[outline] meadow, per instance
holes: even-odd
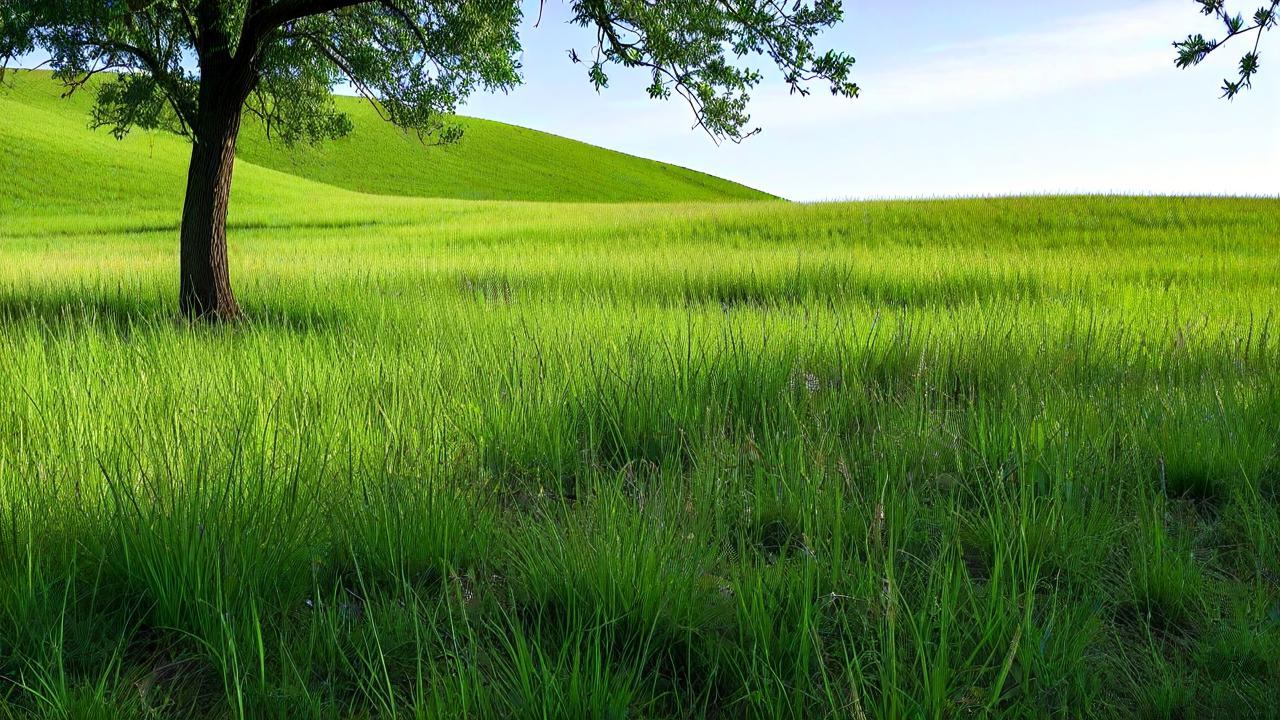
[[[1280,200],[1072,197],[802,204],[774,201],[593,204],[371,196],[243,162],[232,205],[231,270],[247,319],[231,326],[190,326],[175,313],[177,207],[171,177],[170,139],[143,135],[109,148],[97,134],[70,150],[5,143],[11,187],[0,214],[0,716],[63,718],[519,718],[1270,717],[1280,705],[1280,349],[1274,336],[1280,297]]]

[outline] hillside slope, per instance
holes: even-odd
[[[358,98],[338,97],[338,106],[352,118],[355,128],[349,136],[317,146],[285,147],[269,141],[255,123],[244,136],[239,156],[263,166],[361,192],[443,198],[613,202],[766,199],[771,196],[724,179],[680,167],[632,156],[535,130],[478,118],[458,118],[465,134],[459,142],[448,145],[428,144],[382,120],[368,103]]]
[[[766,199],[769,195],[714,176],[601,148],[538,131],[480,119],[458,118],[466,132],[460,143],[444,146],[426,144],[382,121],[371,107],[356,98],[338,98],[339,106],[352,117],[355,129],[348,137],[321,145],[286,148],[268,141],[259,123],[247,121],[240,142],[238,182],[247,164],[363,193],[441,198],[589,202],[653,202]],[[180,193],[188,150],[182,139],[158,133],[136,132],[120,143],[103,130],[88,129],[92,91],[82,91],[67,99],[47,72],[20,71],[8,75],[0,96],[0,169],[12,185],[8,201],[21,201],[27,192],[46,205],[65,189],[76,205],[105,192],[107,198],[135,194],[143,185],[161,194]],[[84,188],[84,179],[102,187]]]

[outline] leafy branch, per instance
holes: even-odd
[[[1196,0],[1203,15],[1213,17],[1223,24],[1226,34],[1220,39],[1207,39],[1200,33],[1189,35],[1185,40],[1172,43],[1177,51],[1176,66],[1184,69],[1198,64],[1229,41],[1240,36],[1253,36],[1253,47],[1240,59],[1238,79],[1233,80],[1229,78],[1224,79],[1222,98],[1232,99],[1241,91],[1252,87],[1252,81],[1259,68],[1259,49],[1262,35],[1280,24],[1280,0],[1271,0],[1270,5],[1257,8],[1252,17],[1252,24],[1247,25],[1244,16],[1239,13],[1232,14],[1226,7],[1226,0]]]

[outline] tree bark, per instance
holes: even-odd
[[[231,287],[227,257],[227,216],[243,99],[204,91],[203,87],[198,111],[181,227],[180,274],[180,307],[183,314],[191,318],[215,320],[233,320],[241,314]]]

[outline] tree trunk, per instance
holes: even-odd
[[[190,164],[181,228],[180,276],[180,309],[187,317],[215,320],[229,320],[237,318],[240,312],[231,287],[227,259],[226,225],[237,138],[240,126],[240,102],[219,102],[202,93]]]

